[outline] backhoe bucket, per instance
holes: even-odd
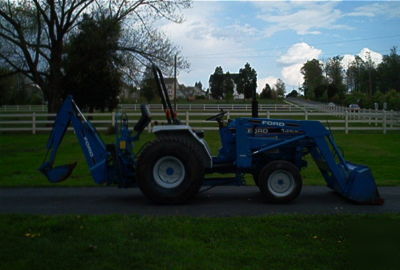
[[[346,189],[342,194],[347,198],[357,203],[364,204],[383,204],[384,200],[379,195],[375,181],[370,169],[367,166],[346,162],[346,166],[349,172],[348,177],[346,183]]]
[[[53,183],[57,183],[63,181],[69,177],[76,166],[77,162],[70,164],[58,166],[53,168],[52,165],[47,162],[46,161],[39,169],[48,179],[49,181]]]

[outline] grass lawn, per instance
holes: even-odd
[[[74,215],[62,216],[0,215],[0,269],[41,269],[69,269],[237,269],[382,269],[396,269],[396,261],[399,256],[399,249],[395,248],[399,239],[399,233],[388,233],[388,229],[397,229],[400,222],[400,215],[388,215],[360,216],[352,215],[323,216],[283,215],[259,217],[215,218],[161,217],[147,217],[116,215],[90,216],[78,216]],[[369,227],[360,224],[373,224],[376,231]]]
[[[347,159],[353,162],[367,165],[371,167],[378,185],[400,185],[400,134],[372,134],[352,133],[347,135],[337,132],[335,136],[337,143],[343,150]],[[2,134],[0,138],[0,186],[38,186],[55,185],[48,183],[46,178],[39,173],[37,169],[42,162],[45,155],[45,146],[48,135],[44,134],[33,135],[23,134],[6,135]],[[63,142],[59,150],[56,163],[60,165],[73,162],[78,160],[78,165],[71,176],[68,180],[56,185],[73,186],[84,186],[95,185],[92,180],[81,150],[76,138],[72,133],[68,133],[65,137]],[[318,184],[324,185],[325,183],[315,164],[309,156],[309,166],[302,171],[304,183],[313,185]],[[211,148],[214,155],[216,155],[220,145],[218,133],[215,131],[206,131],[206,138]],[[136,151],[146,142],[153,138],[152,134],[144,133],[140,141],[136,146]],[[114,142],[114,135],[102,135],[103,139],[108,143]],[[246,178],[251,184],[251,175]]]

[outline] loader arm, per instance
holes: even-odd
[[[72,124],[79,142],[91,172],[93,178],[97,184],[106,182],[108,177],[107,164],[107,160],[109,156],[104,143],[96,130],[91,124],[83,115],[71,96],[68,96],[64,102],[59,112],[56,117],[52,131],[48,140],[47,147],[48,152],[50,155],[47,154],[43,163],[39,169],[48,179],[51,182],[59,182],[64,180],[69,177],[76,165],[76,162],[71,164],[53,167],[56,157],[57,152],[67,130],[69,125]]]
[[[292,162],[300,169],[308,164],[303,158],[310,153],[328,186],[344,197],[354,202],[364,204],[383,204],[383,200],[380,196],[372,172],[367,166],[353,163],[346,160],[336,143],[331,132],[324,127],[319,121],[309,121],[274,119],[248,118],[237,118],[229,123],[228,126],[220,129],[221,134],[228,132],[237,141],[232,147],[230,136],[222,135],[222,148],[218,157],[214,158],[214,162],[227,162],[234,160],[238,167],[248,171],[254,168],[254,164],[260,160],[284,160]]]

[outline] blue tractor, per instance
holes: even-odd
[[[147,105],[141,105],[141,117],[132,130],[128,126],[128,119],[124,114],[117,120],[115,144],[105,145],[96,130],[80,111],[71,96],[67,97],[56,118],[47,146],[50,154],[39,169],[52,182],[58,182],[67,178],[77,163],[54,167],[57,150],[71,122],[85,156],[94,180],[98,184],[116,184],[120,187],[139,187],[145,196],[155,202],[165,204],[183,203],[194,197],[203,186],[212,187],[218,185],[245,185],[244,174],[251,174],[256,184],[267,201],[274,203],[286,203],[292,201],[300,194],[302,187],[301,169],[308,166],[304,156],[311,154],[328,186],[344,197],[356,203],[371,204],[382,204],[371,170],[367,166],[355,164],[345,160],[330,131],[317,121],[305,121],[258,118],[257,101],[253,98],[252,117],[241,117],[225,123],[224,118],[226,112],[222,111],[206,120],[218,122],[221,145],[218,156],[212,156],[203,132],[181,123],[171,105],[160,69],[153,65],[153,72],[166,116],[167,124],[154,126],[152,132],[156,135],[156,139],[150,142],[138,153],[133,153],[133,147],[142,132],[152,120]],[[228,177],[208,177],[214,173],[235,175]]]

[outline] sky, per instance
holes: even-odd
[[[287,91],[299,88],[304,81],[299,70],[307,60],[316,59],[323,61],[338,55],[344,56],[343,65],[348,65],[357,54],[364,58],[369,55],[378,65],[382,60],[382,55],[388,55],[393,46],[400,46],[400,1],[194,1],[191,8],[182,11],[184,22],[180,24],[167,21],[162,22],[159,27],[166,35],[181,51],[190,64],[189,70],[179,72],[178,81],[186,85],[191,85],[200,80],[206,90],[209,86],[208,81],[217,66],[221,66],[225,72],[236,73],[248,63],[257,71],[258,92],[268,83],[273,86],[279,77],[285,82]]]

